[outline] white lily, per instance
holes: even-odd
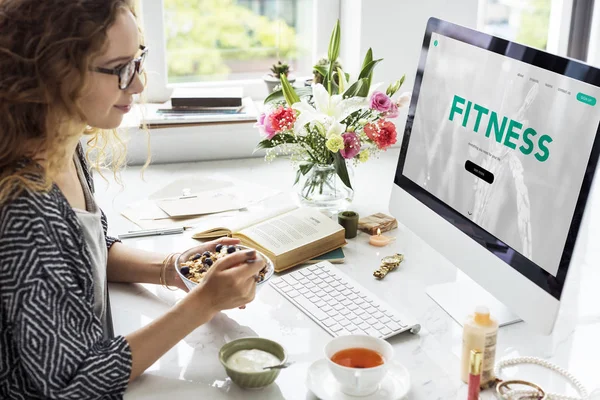
[[[293,104],[292,108],[300,112],[295,123],[294,130],[297,135],[303,132],[305,125],[309,123],[316,122],[320,123],[323,127],[326,133],[326,137],[329,138],[334,135],[339,135],[345,132],[346,126],[341,122],[351,114],[356,111],[362,108],[368,107],[368,98],[358,97],[352,97],[344,100],[342,95],[330,95],[322,84],[313,84],[313,95],[314,107],[305,100]]]

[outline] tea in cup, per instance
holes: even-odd
[[[340,385],[341,391],[346,394],[356,396],[368,396],[378,390],[380,383],[387,373],[388,364],[393,358],[394,352],[392,346],[384,340],[365,335],[349,335],[338,337],[330,341],[325,347],[325,354],[331,372]]]

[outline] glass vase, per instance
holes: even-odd
[[[309,171],[304,180],[298,187],[298,196],[300,203],[304,206],[315,207],[325,212],[336,213],[347,209],[352,200],[354,195],[354,191],[346,186],[337,174],[334,166],[325,164],[317,164]]]

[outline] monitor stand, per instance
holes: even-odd
[[[427,294],[457,322],[462,326],[468,316],[474,312],[476,306],[483,305],[489,308],[491,316],[498,321],[500,326],[504,326],[523,321],[519,317],[514,314],[503,304],[460,270],[458,270],[456,281],[442,284],[430,285],[426,290]]]

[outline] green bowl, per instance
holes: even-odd
[[[222,346],[219,352],[219,359],[231,380],[241,387],[246,388],[260,388],[265,387],[273,383],[280,373],[280,369],[265,370],[260,372],[243,372],[232,369],[227,366],[226,362],[236,351],[256,349],[271,353],[284,362],[288,359],[285,349],[279,344],[270,340],[258,337],[239,338]]]

